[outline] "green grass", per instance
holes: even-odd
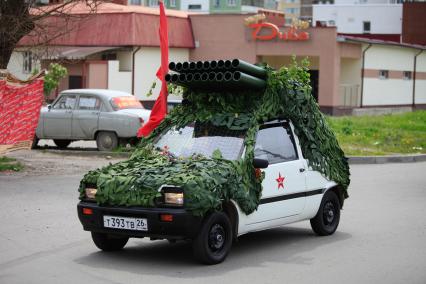
[[[344,117],[327,117],[328,120],[336,135],[340,145],[347,155],[386,155],[397,154],[420,153],[426,153],[426,111],[418,111],[401,114],[385,115],[380,116]]]
[[[0,172],[3,171],[20,171],[25,167],[21,163],[16,161],[16,159],[3,156],[0,156]]]

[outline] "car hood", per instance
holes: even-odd
[[[185,199],[185,208],[195,215],[202,215],[211,210],[216,210],[220,208],[223,201],[232,199],[238,202],[244,211],[251,212],[256,209],[260,195],[260,183],[258,193],[249,192],[244,185],[254,175],[246,175],[242,169],[244,165],[243,161],[230,161],[222,159],[211,159],[203,157],[194,157],[186,159],[175,159],[157,151],[135,156],[128,160],[88,173],[83,179],[80,186],[80,198],[84,199],[84,190],[86,186],[96,185],[97,189],[96,200],[100,205],[154,207],[156,198],[162,198],[158,190],[163,185],[171,185],[183,188]]]
[[[120,109],[122,110],[117,110],[116,113],[120,113],[125,114],[135,115],[139,117],[144,119],[144,121],[147,121],[149,118],[151,112],[150,110],[142,109]]]

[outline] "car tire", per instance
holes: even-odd
[[[193,253],[195,258],[199,261],[205,264],[217,264],[223,262],[227,256],[231,248],[233,239],[232,225],[227,215],[222,212],[215,212],[208,216],[205,220],[197,237],[193,241]]]
[[[55,139],[53,140],[55,144],[58,148],[64,149],[68,147],[72,141],[71,140]]]
[[[118,144],[118,139],[117,135],[113,132],[108,132],[102,131],[104,132],[99,132],[96,138],[96,142],[98,150],[101,151],[111,151],[116,148],[117,148]]]
[[[32,142],[31,147],[31,149],[37,149],[38,147],[39,138],[35,135]]]
[[[114,251],[121,250],[127,243],[129,238],[127,237],[117,237],[102,233],[91,232],[92,238],[93,241],[98,248],[104,251]]]
[[[339,224],[340,218],[340,207],[341,209],[340,203],[338,197],[335,192],[328,190],[324,195],[319,209],[315,217],[310,220],[311,226],[313,230],[316,234],[320,236],[324,236],[333,234],[336,230]]]

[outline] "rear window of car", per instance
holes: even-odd
[[[79,109],[82,110],[99,110],[100,108],[101,103],[99,99],[95,97],[90,96],[86,96],[80,95],[79,102]]]
[[[143,107],[141,103],[133,96],[125,96],[121,97],[115,97],[111,99],[111,104],[114,110],[127,109],[143,109]]]

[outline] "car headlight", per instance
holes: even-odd
[[[164,195],[164,202],[167,204],[176,205],[180,205],[180,206],[184,204],[184,196],[183,192],[178,193],[172,192],[165,192]]]
[[[85,194],[88,199],[90,199],[95,200],[95,196],[97,192],[97,189],[95,188],[85,188]]]

